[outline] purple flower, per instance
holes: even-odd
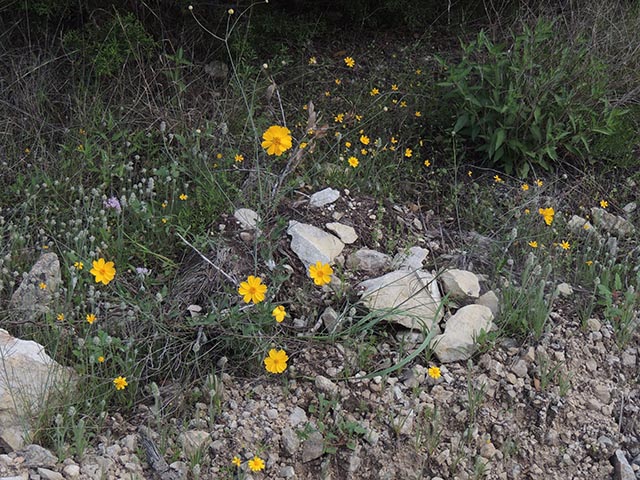
[[[150,273],[149,269],[148,269],[144,267],[136,267],[136,273],[141,276],[145,276],[149,274]]]
[[[109,199],[104,201],[103,204],[105,208],[111,208],[115,210],[119,214],[120,214],[122,210],[121,205],[118,199],[117,198],[112,196]]]

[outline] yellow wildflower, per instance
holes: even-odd
[[[245,282],[241,282],[237,292],[242,296],[245,303],[253,302],[255,304],[262,302],[265,298],[265,294],[267,290],[267,286],[263,284],[261,278],[250,275]]]
[[[273,125],[267,129],[263,135],[262,147],[266,150],[268,155],[272,155],[279,156],[292,147],[292,139],[290,130],[288,128],[276,125]]]
[[[272,312],[272,316],[275,318],[276,322],[281,323],[284,319],[286,315],[286,311],[284,306],[280,305],[276,307],[275,307]]]
[[[551,207],[543,209],[544,208],[539,208],[539,213],[542,215],[544,220],[547,225],[551,225],[553,221],[555,213],[554,209]]]
[[[118,376],[113,381],[114,387],[115,385],[116,390],[121,390],[125,389],[128,385],[128,383],[126,379],[126,377]]]
[[[96,283],[101,283],[105,285],[109,284],[114,278],[116,274],[116,270],[113,261],[106,262],[104,258],[99,258],[98,260],[94,260],[92,263],[93,268],[89,272],[94,275]]]
[[[287,362],[289,358],[285,351],[286,350],[282,350],[270,349],[268,356],[264,359],[265,369],[270,373],[279,374],[285,371],[287,367]]]
[[[333,270],[329,264],[324,264],[318,260],[315,265],[309,265],[309,276],[313,279],[315,284],[321,286],[330,283]]]

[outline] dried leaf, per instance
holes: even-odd
[[[275,83],[276,82],[271,81],[273,82],[267,87],[266,94],[266,98],[267,102],[270,102],[277,87]]]
[[[309,101],[308,105],[307,103],[308,119],[307,126],[307,130],[315,130],[316,126],[317,118],[314,105],[312,101]]]

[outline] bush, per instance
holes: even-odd
[[[584,161],[594,138],[599,134],[611,135],[616,120],[623,112],[610,106],[606,100],[607,79],[602,64],[594,60],[582,44],[576,47],[560,46],[554,40],[554,24],[540,20],[533,29],[525,27],[522,33],[515,36],[511,48],[492,42],[484,31],[479,32],[476,40],[462,47],[465,54],[458,64],[450,65],[440,59],[441,63],[448,72],[448,78],[440,84],[457,106],[457,119],[453,131],[474,143],[476,151],[484,153],[491,165],[508,173],[526,177],[531,167],[551,170],[563,155],[569,154]]]
[[[100,77],[113,75],[119,71],[128,59],[150,54],[155,46],[154,40],[146,31],[144,27],[132,13],[122,16],[117,13],[97,29],[94,24],[87,24],[83,30],[72,30],[64,36],[64,47],[77,50],[83,61],[92,65],[96,75]]]

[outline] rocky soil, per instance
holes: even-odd
[[[547,331],[538,342],[501,338],[495,344],[487,343],[468,360],[443,364],[422,352],[404,367],[384,376],[375,373],[397,364],[421,346],[423,334],[396,327],[382,328],[377,343],[356,349],[341,341],[299,342],[287,350],[291,361],[284,375],[244,378],[220,365],[218,393],[195,391],[171,385],[160,388],[163,416],[158,416],[151,403],[138,405],[132,418],[109,417],[106,431],[93,441],[83,457],[60,460],[37,444],[0,456],[0,479],[132,479],[136,478],[275,479],[546,479],[640,479],[640,400],[639,373],[640,339],[637,333],[623,352],[616,345],[611,326],[595,316],[581,328],[570,294],[555,303]],[[332,207],[310,211],[306,221],[320,225],[337,220],[354,227],[360,236],[353,248],[381,248],[374,231],[380,220],[375,205],[367,200],[342,199]],[[451,254],[429,234],[429,221],[403,207],[393,213],[394,221],[437,255]],[[249,472],[246,462],[257,454],[267,463],[264,472]],[[164,459],[148,459],[149,445],[148,438],[163,452]],[[436,381],[427,374],[428,367],[440,364],[442,376]],[[235,455],[243,461],[240,469],[230,463]],[[311,329],[316,322],[298,323],[296,327]],[[226,235],[236,236],[239,232],[226,228]],[[352,281],[362,280],[354,272]],[[482,294],[488,289],[482,281]]]

